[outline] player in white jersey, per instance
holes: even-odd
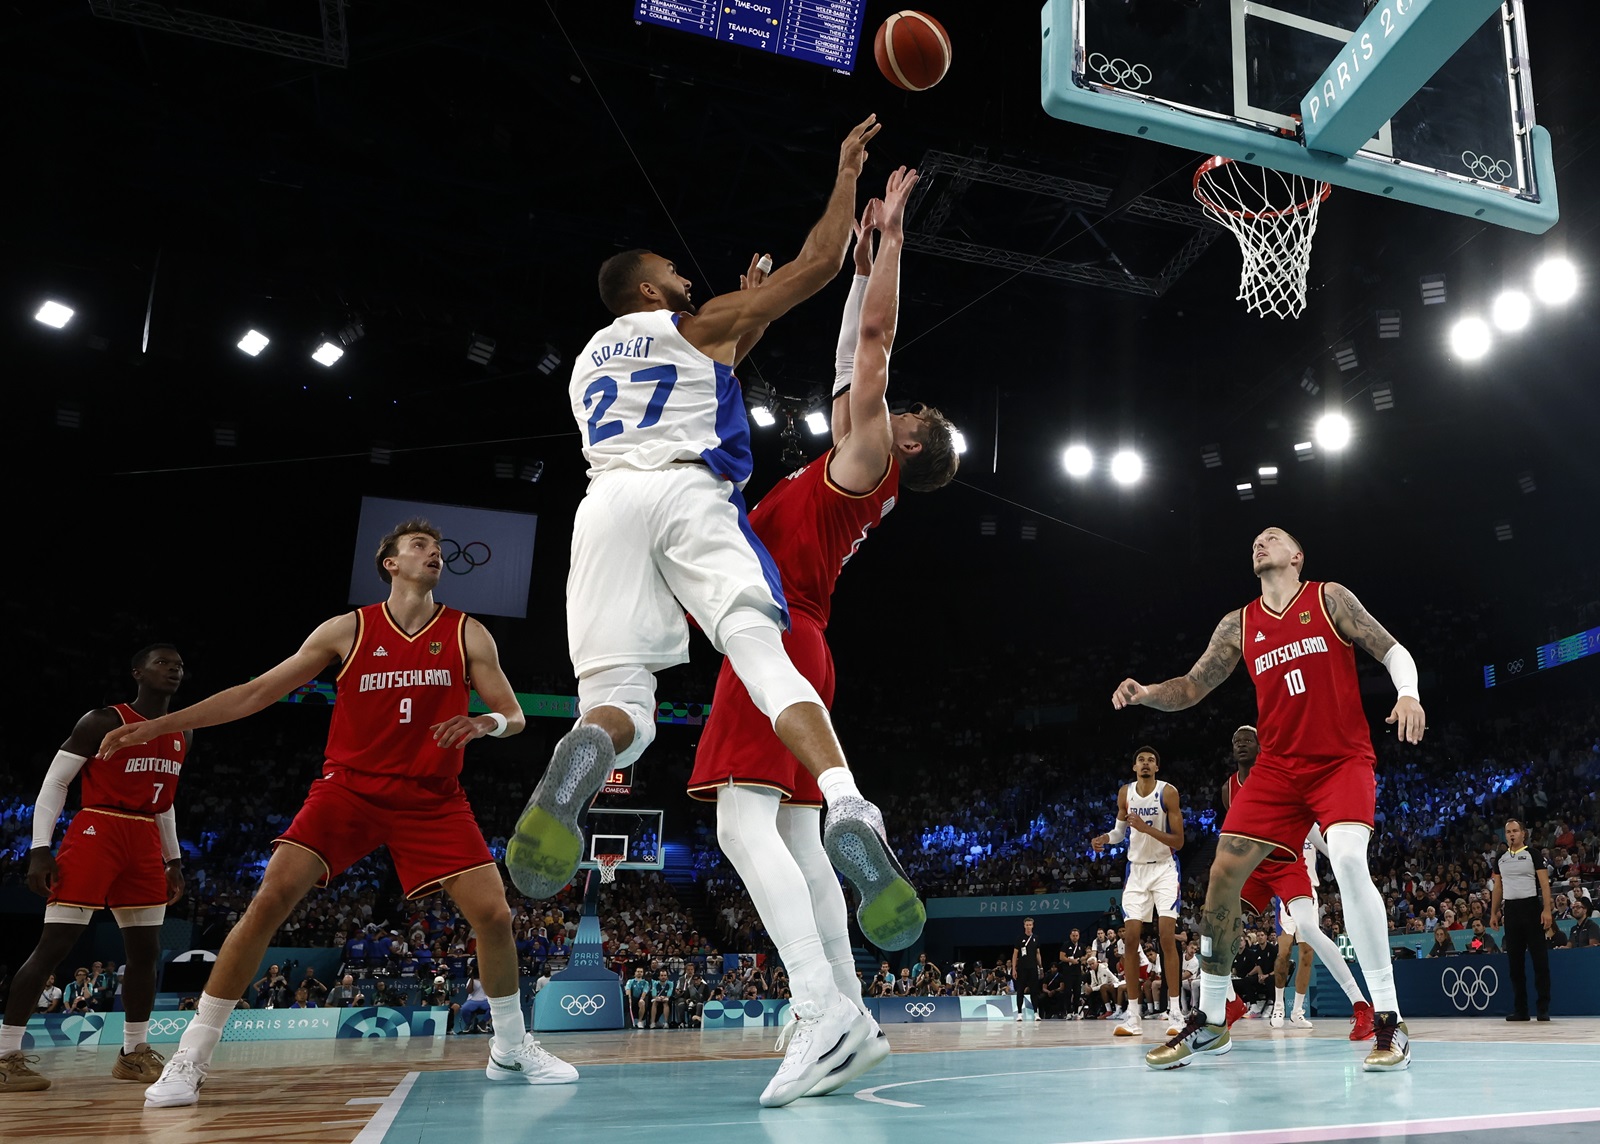
[[[1180,871],[1176,853],[1184,844],[1183,821],[1176,788],[1157,778],[1160,757],[1153,747],[1143,746],[1136,751],[1133,764],[1136,781],[1119,789],[1116,825],[1111,832],[1094,837],[1091,844],[1097,852],[1128,838],[1127,869],[1123,894],[1127,948],[1139,949],[1143,923],[1157,923],[1167,998],[1169,1037],[1185,1025],[1181,1012],[1181,964],[1175,937],[1180,904]],[[1124,966],[1130,1000],[1127,1017],[1116,1025],[1114,1036],[1141,1036],[1142,1030],[1138,1000],[1138,970],[1128,975]]]
[[[817,779],[828,808],[824,847],[862,897],[862,911],[888,924],[867,927],[869,940],[893,933],[898,949],[921,932],[922,906],[886,844],[880,812],[860,795],[818,693],[792,665],[780,639],[787,612],[777,569],[748,524],[740,491],[752,473],[748,426],[734,367],[772,321],[825,286],[841,268],[853,229],[857,180],[878,125],[871,116],[846,136],[829,205],[794,260],[765,277],[771,258],[753,259],[747,279],[764,278],[757,286],[716,297],[697,310],[690,300],[690,284],[666,258],[644,250],[628,251],[608,259],[600,270],[600,295],[617,320],[594,336],[576,362],[569,390],[592,480],[575,519],[568,593],[569,648],[578,680],[579,722],[560,742],[507,847],[506,865],[517,887],[533,898],[550,897],[569,882],[583,853],[580,817],[612,768],[629,766],[655,737],[655,672],[688,659],[687,612],[729,662],[782,741]]]

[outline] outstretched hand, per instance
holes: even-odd
[[[1149,692],[1147,687],[1130,678],[1124,680],[1113,693],[1112,702],[1114,709],[1121,710],[1127,707],[1142,704]]]
[[[880,218],[880,228],[886,232],[898,233],[903,229],[904,213],[910,194],[920,177],[916,170],[902,166],[890,175],[883,200],[883,207]]]
[[[1421,743],[1425,730],[1425,713],[1417,700],[1408,696],[1404,696],[1399,698],[1386,720],[1387,724],[1397,724],[1396,729],[1397,739],[1402,742],[1413,744]]]
[[[764,284],[772,266],[771,254],[756,253],[752,255],[751,263],[746,272],[740,275],[740,290],[757,288]]]
[[[839,174],[859,177],[867,159],[866,144],[882,129],[874,113],[851,130],[841,145],[839,168]]]
[[[109,758],[115,751],[145,743],[157,736],[158,732],[151,730],[154,721],[145,720],[133,723],[126,723],[108,732],[103,738],[96,754],[101,758]]]
[[[879,227],[880,214],[883,204],[881,199],[873,198],[868,200],[859,221],[852,225],[852,230],[855,238],[854,257],[856,275],[870,275],[874,259],[874,249],[873,234]]]

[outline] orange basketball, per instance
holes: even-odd
[[[878,68],[890,82],[904,90],[921,91],[932,87],[944,77],[950,65],[952,56],[949,36],[939,21],[920,11],[904,10],[888,17],[876,32],[874,52]]]

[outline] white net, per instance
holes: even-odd
[[[615,882],[617,867],[621,860],[621,856],[601,856],[596,858],[596,862],[602,884],[611,884]]]
[[[1195,199],[1236,237],[1243,259],[1238,297],[1248,309],[1262,316],[1298,317],[1305,308],[1310,254],[1320,206],[1332,191],[1329,183],[1215,156],[1201,164],[1194,178]]]

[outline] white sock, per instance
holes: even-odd
[[[1346,930],[1363,971],[1375,1012],[1400,1012],[1394,983],[1386,917],[1382,895],[1371,879],[1367,858],[1368,829],[1360,824],[1340,823],[1324,831],[1331,863],[1341,892]]]
[[[149,1024],[149,1019],[142,1022],[125,1021],[124,1026],[123,1053],[131,1053],[141,1044],[147,1043]]]
[[[1231,977],[1201,970],[1201,993],[1200,1008],[1205,1015],[1208,1023],[1221,1025],[1225,1022],[1226,1004],[1231,988]]]
[[[848,767],[834,767],[824,771],[817,778],[817,782],[827,804],[831,806],[842,797],[863,798]]]
[[[1284,1008],[1286,987],[1275,987],[1275,1010],[1281,1010]]]
[[[1290,904],[1290,914],[1297,924],[1297,932],[1301,940],[1312,947],[1314,953],[1321,961],[1352,1003],[1365,1001],[1352,973],[1335,943],[1319,926],[1314,903],[1310,899],[1300,898]]]
[[[209,1063],[220,1040],[229,1015],[234,1011],[235,1000],[216,997],[204,991],[197,1004],[195,1014],[181,1038],[178,1053],[196,1059],[202,1063]]]
[[[848,932],[847,905],[839,879],[821,844],[821,809],[813,807],[797,807],[786,804],[779,807],[777,817],[779,835],[798,865],[810,891],[813,914],[835,986],[862,1014],[871,1015],[864,1002]]]
[[[793,1000],[828,1010],[843,1000],[822,942],[805,874],[779,834],[777,819],[780,795],[770,788],[727,786],[718,789],[717,841],[743,881],[789,975]]]
[[[0,1025],[0,1055],[21,1051],[22,1045],[22,1039],[26,1031],[26,1025],[7,1025]]]
[[[523,1043],[527,1031],[519,992],[505,996],[488,998],[494,1030],[493,1047],[504,1054],[513,1051]]]

